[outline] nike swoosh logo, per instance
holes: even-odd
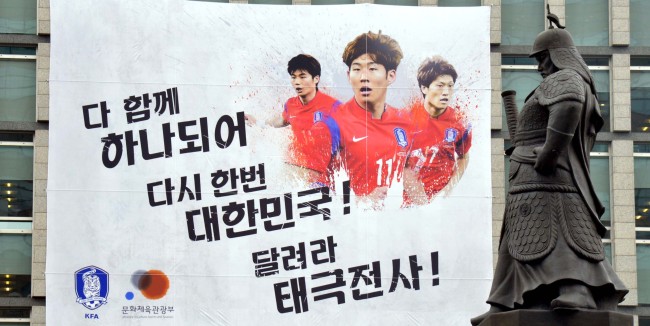
[[[365,136],[360,138],[353,137],[353,142],[358,142],[362,140],[367,138],[369,136]]]

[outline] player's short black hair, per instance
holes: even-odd
[[[298,70],[304,70],[308,72],[313,77],[320,76],[321,72],[321,68],[320,64],[317,59],[310,55],[306,54],[300,54],[289,60],[287,70],[290,75]]]
[[[457,73],[454,67],[443,58],[440,56],[431,56],[433,57],[426,58],[421,64],[418,70],[417,77],[418,82],[419,86],[429,87],[434,80],[440,76],[445,75],[451,76],[455,84],[457,77]]]
[[[342,56],[343,62],[350,68],[353,61],[364,54],[368,54],[374,62],[381,64],[387,71],[396,70],[403,57],[403,54],[398,42],[389,36],[381,33],[374,33],[370,31],[358,36],[352,41],[347,44]]]

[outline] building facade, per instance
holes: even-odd
[[[546,28],[546,6],[564,22],[595,77],[602,112],[606,122],[591,156],[592,177],[600,198],[608,210],[602,218],[609,231],[605,240],[608,258],[630,292],[620,307],[621,311],[635,315],[636,325],[650,325],[650,43],[646,16],[650,11],[650,2],[641,0],[355,0],[359,3],[418,6],[491,6],[491,51],[492,101],[491,114],[493,206],[493,250],[495,259],[507,188],[507,159],[503,151],[510,143],[500,96],[501,90],[514,89],[518,91],[518,100],[520,108],[526,95],[541,81],[535,60],[527,57],[535,36]],[[45,325],[45,259],[47,247],[47,203],[50,23],[49,0],[1,0],[0,5],[0,325]],[[229,0],[233,3],[303,5],[352,4],[353,0]]]

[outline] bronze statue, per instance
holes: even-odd
[[[518,309],[539,309],[543,310],[574,309],[614,310],[628,291],[605,259],[602,237],[606,231],[599,219],[604,210],[595,193],[589,174],[589,154],[604,120],[600,114],[594,82],[586,64],[574,45],[571,36],[549,12],[550,28],[537,36],[530,56],[536,58],[543,81],[526,99],[523,109],[517,114],[514,91],[502,92],[509,130],[514,147],[508,150],[510,154],[509,192],[507,197],[497,265],[488,302],[491,306],[489,311],[471,320],[472,325],[478,325],[491,314]],[[553,21],[560,28],[553,28]]]

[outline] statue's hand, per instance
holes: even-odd
[[[554,172],[556,168],[558,162],[559,154],[557,151],[548,149],[546,146],[540,146],[533,149],[533,153],[537,155],[535,166],[534,165],[535,170],[542,174],[548,175]]]

